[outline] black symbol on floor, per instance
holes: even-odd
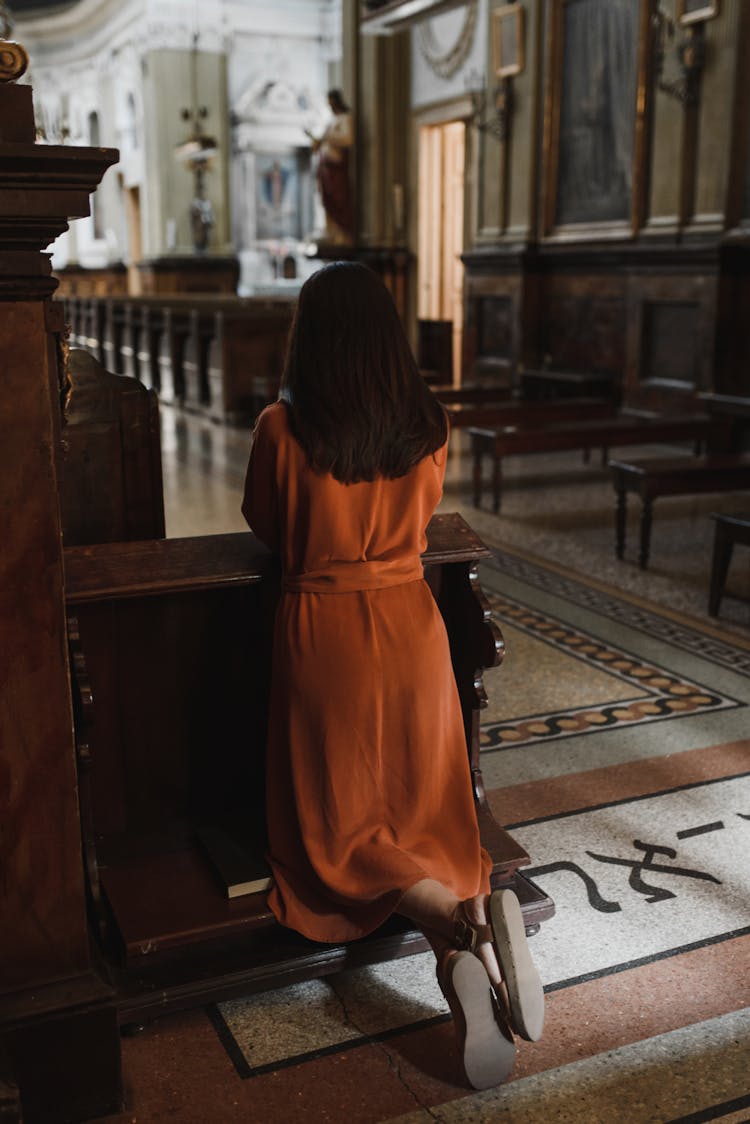
[[[633,847],[644,852],[643,859],[625,859],[602,855],[589,851],[585,852],[592,858],[599,862],[632,868],[628,882],[631,888],[644,895],[649,904],[675,897],[675,893],[665,888],[651,885],[642,878],[642,871],[648,871],[680,877],[709,881],[721,885],[720,880],[707,873],[689,868],[668,865],[653,862],[655,855],[661,855],[671,859],[676,859],[676,851],[672,848],[655,845],[634,840]]]
[[[607,900],[600,893],[594,879],[576,863],[569,861],[558,861],[542,866],[536,867],[524,872],[526,876],[532,878],[562,870],[573,872],[580,877],[584,884],[589,904],[592,908],[600,912],[608,913],[619,912],[622,908],[619,902]]]
[[[684,829],[676,833],[677,838],[681,840],[724,829],[724,825],[723,821],[717,821],[701,825],[688,829]]]

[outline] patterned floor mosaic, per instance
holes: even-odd
[[[495,549],[493,560],[484,564],[486,569],[521,580],[537,590],[552,593],[579,607],[593,610],[612,622],[622,622],[670,645],[699,655],[703,658],[745,673],[750,673],[750,648],[719,639],[692,625],[689,619],[677,620],[670,616],[660,614],[644,604],[618,597],[611,590],[607,591],[545,566],[522,555]]]
[[[510,744],[519,745],[593,731],[618,724],[648,722],[694,712],[705,708],[716,709],[745,705],[730,697],[719,694],[699,684],[669,673],[665,668],[650,664],[620,648],[511,599],[491,594],[488,599],[496,619],[544,642],[562,654],[578,660],[584,665],[578,672],[584,678],[593,670],[604,670],[609,676],[632,689],[632,695],[615,701],[516,718],[512,722],[483,723],[481,745],[485,752]]]

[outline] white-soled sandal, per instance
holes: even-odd
[[[541,1037],[544,1023],[544,994],[541,979],[528,947],[523,918],[518,898],[512,890],[502,889],[493,892],[489,898],[488,911],[495,950],[507,992],[512,1026],[521,1037],[536,1042]]]
[[[452,1012],[460,1055],[467,1080],[474,1089],[483,1090],[499,1085],[510,1074],[515,1058],[515,1048],[511,1034],[500,1022],[495,995],[489,978],[481,961],[469,951],[458,951],[449,957],[442,968],[438,963],[438,982]]]

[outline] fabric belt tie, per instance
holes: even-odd
[[[299,574],[286,574],[282,580],[282,591],[290,593],[346,593],[381,589],[423,579],[424,574],[421,558],[416,555],[410,557],[388,560],[354,561],[333,561],[323,568]]]

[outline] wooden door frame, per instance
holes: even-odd
[[[464,188],[464,248],[469,249],[476,240],[478,207],[479,140],[472,127],[473,105],[468,94],[412,110],[410,126],[409,197],[411,204],[408,208],[407,236],[409,249],[417,262],[417,269],[412,271],[410,305],[415,310],[408,330],[413,344],[416,340],[416,333],[418,286],[418,242],[419,238],[418,217],[419,141],[420,131],[423,127],[444,125],[454,122],[461,122],[465,125]],[[464,309],[463,322],[466,323],[466,295],[464,282]]]

